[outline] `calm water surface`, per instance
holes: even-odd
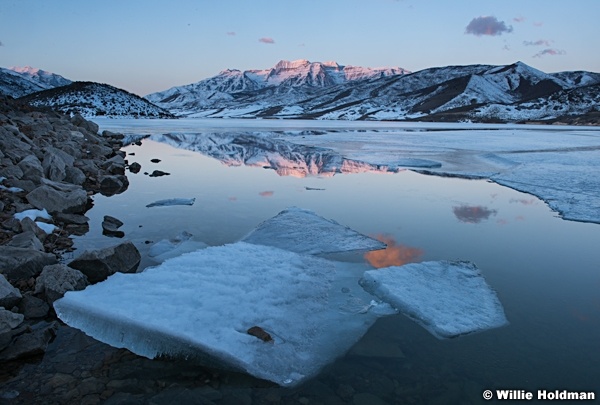
[[[129,162],[140,162],[143,172],[128,175],[131,184],[125,193],[111,197],[95,196],[93,209],[88,212],[90,232],[76,240],[77,254],[86,248],[112,245],[118,241],[102,235],[100,224],[104,215],[116,216],[126,224],[121,228],[143,253],[142,268],[156,264],[147,255],[150,243],[188,231],[194,239],[214,246],[237,241],[261,222],[290,206],[299,206],[389,243],[387,250],[351,258],[383,266],[430,260],[470,260],[477,264],[489,285],[496,290],[510,324],[506,327],[449,340],[439,340],[412,321],[400,315],[380,319],[345,357],[339,359],[313,380],[291,391],[238,374],[219,374],[218,384],[200,372],[186,364],[156,360],[151,362],[95,342],[70,328],[63,328],[41,363],[25,366],[20,375],[57,371],[58,363],[90,364],[75,378],[101,375],[106,388],[107,381],[129,379],[142,389],[116,385],[102,396],[101,400],[135,395],[148,397],[176,387],[192,392],[209,384],[220,392],[211,399],[215,403],[378,403],[480,403],[483,389],[566,390],[594,391],[600,397],[600,225],[563,221],[539,199],[483,180],[469,180],[421,175],[407,170],[396,173],[361,173],[305,177],[280,176],[273,170],[246,166],[230,167],[210,157],[145,139],[142,146],[126,146]],[[196,198],[194,206],[144,207],[153,201],[174,197]],[[142,173],[159,169],[172,175],[152,178]],[[158,385],[159,377],[145,377],[151,368],[167,382]],[[67,351],[71,354],[68,360],[56,360]],[[151,158],[161,158],[161,163],[150,163]]]

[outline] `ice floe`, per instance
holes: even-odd
[[[165,199],[156,201],[146,205],[146,207],[167,206],[183,205],[187,205],[190,206],[194,204],[195,200],[195,198],[174,198],[170,199]]]
[[[479,270],[473,263],[461,261],[438,261],[407,264],[403,266],[396,266],[365,272],[359,283],[363,288],[391,305],[414,320],[438,338],[449,338],[502,326],[508,324],[503,307],[494,291],[486,282]]]
[[[254,230],[243,239],[244,242],[277,247],[298,253],[313,254],[333,253],[347,251],[384,249],[387,244],[359,233],[334,221],[323,218],[311,211],[295,207],[291,207],[258,225]]]
[[[291,207],[262,223],[242,241],[222,246],[202,248],[185,254],[180,253],[194,246],[191,234],[184,232],[169,240],[160,241],[151,247],[149,255],[162,263],[136,274],[118,273],[82,291],[69,292],[54,304],[58,317],[66,323],[105,343],[151,358],[162,355],[191,358],[246,372],[256,377],[269,380],[284,386],[294,386],[317,374],[324,366],[345,353],[361,338],[378,317],[396,314],[399,310],[415,319],[437,337],[450,337],[499,326],[507,322],[500,302],[474,265],[466,262],[431,262],[374,270],[368,264],[327,260],[314,254],[382,248],[384,244],[307,210]]]
[[[380,315],[395,312],[386,304],[379,304],[356,284],[365,265],[335,262],[309,255],[303,255],[273,247],[239,242],[234,244],[203,249],[174,258],[138,274],[115,274],[104,281],[77,292],[70,292],[53,304],[61,320],[95,338],[116,347],[124,347],[140,355],[153,358],[161,354],[213,360],[258,377],[286,386],[293,386],[316,374],[321,368],[351,348]],[[254,326],[260,327],[274,339],[270,342],[265,342],[246,332]]]

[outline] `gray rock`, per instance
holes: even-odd
[[[76,167],[72,166],[67,166],[65,170],[65,176],[64,181],[72,184],[81,185],[85,182],[86,178],[85,173],[80,169]]]
[[[0,307],[11,308],[18,304],[22,297],[22,296],[19,290],[11,285],[7,280],[4,275],[0,274]]]
[[[16,337],[10,345],[0,353],[0,361],[9,361],[43,354],[45,351],[49,343],[56,334],[58,326],[56,322],[49,323],[45,322],[40,322],[33,327],[31,332],[22,334]]]
[[[80,271],[67,266],[63,264],[57,264],[53,265],[45,266],[42,272],[36,281],[34,293],[42,295],[48,303],[52,304],[56,300],[62,297],[68,291],[76,291],[84,289],[88,284],[86,276]]]
[[[79,114],[75,114],[71,119],[71,123],[79,127],[89,131],[95,134],[99,131],[99,126],[91,121],[86,120]]]
[[[119,155],[116,155],[104,162],[101,166],[108,174],[117,175],[123,175],[125,172],[125,161],[123,157]]]
[[[43,318],[47,316],[50,308],[46,302],[39,298],[33,296],[26,293],[23,297],[18,306],[19,310],[25,317],[27,319]]]
[[[33,231],[27,231],[14,235],[10,240],[7,245],[26,249],[34,249],[40,251],[44,251],[44,246],[40,240]]]
[[[120,193],[126,190],[129,186],[129,182],[126,176],[122,175],[105,175],[100,177],[100,192],[104,195],[108,196]]]
[[[55,256],[51,254],[38,251],[34,249],[26,249],[4,245],[0,247],[0,271],[6,277],[9,282],[14,283],[21,280],[26,280],[32,277],[38,276],[46,265],[56,264],[57,260]]]
[[[31,154],[22,159],[17,165],[23,173],[21,177],[22,180],[28,180],[32,181],[37,184],[39,184],[40,180],[44,175],[44,170],[42,164],[38,158],[35,155]]]
[[[108,247],[103,249],[87,250],[77,258],[68,264],[69,267],[79,270],[86,275],[90,283],[96,283],[104,280],[109,276],[117,272],[132,273],[136,272],[141,259],[140,253],[134,245],[128,241],[115,246]]]
[[[129,165],[129,171],[132,173],[139,173],[142,167],[141,166],[138,162],[134,162]]]
[[[118,237],[120,238],[124,236],[124,232],[117,229],[122,226],[123,222],[116,218],[111,216],[106,215],[108,216],[104,216],[103,223],[102,221],[103,234],[109,236],[114,237]]]
[[[25,217],[21,222],[21,227],[23,232],[33,232],[40,242],[44,242],[47,236],[46,232],[39,227],[31,218]],[[37,250],[44,250],[42,246],[42,249]],[[35,241],[32,242],[35,244]],[[38,249],[35,246],[33,247]],[[20,246],[15,246],[18,247]]]
[[[45,176],[49,179],[53,181],[63,181],[66,176],[66,170],[67,164],[63,158],[58,154],[54,151],[47,148],[42,164]]]
[[[24,315],[12,312],[0,306],[0,332],[4,333],[13,329],[17,328],[24,320]]]
[[[43,179],[43,184],[27,194],[26,198],[30,204],[39,209],[45,208],[48,212],[52,214],[60,212],[65,213],[82,213],[86,211],[88,197],[86,192],[82,187],[65,183],[54,182],[49,180]]]

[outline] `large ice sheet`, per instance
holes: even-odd
[[[311,211],[295,207],[291,207],[258,225],[252,232],[243,239],[244,242],[269,246],[273,246],[298,253],[313,254],[332,253],[359,250],[373,250],[385,248],[387,244],[359,233],[334,221],[323,218]]]
[[[360,281],[362,287],[413,319],[438,338],[449,338],[502,326],[508,323],[503,308],[496,294],[486,282],[479,270],[473,263],[462,261],[437,261],[408,264],[403,266],[396,266],[365,272]]]
[[[365,269],[364,264],[344,264],[275,248],[239,242],[235,244],[208,248],[170,259],[158,266],[136,274],[117,273],[104,281],[77,292],[70,292],[53,304],[61,320],[95,338],[116,347],[124,347],[140,355],[153,358],[161,354],[189,357],[207,355],[237,369],[243,370],[257,377],[270,380],[282,385],[292,386],[315,374],[325,365],[348,350],[360,338],[379,315],[394,312],[388,305],[372,302],[372,297],[358,286],[357,281]],[[253,326],[262,327],[275,341],[265,342],[245,332]]]

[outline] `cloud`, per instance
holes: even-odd
[[[235,36],[236,34],[236,32],[230,31],[226,33],[228,36]]]
[[[509,33],[513,31],[512,26],[507,26],[505,22],[499,21],[496,17],[490,16],[481,16],[473,19],[466,27],[465,34],[470,34],[478,36],[486,35],[493,36],[501,35],[503,33]]]
[[[469,223],[478,223],[483,220],[487,220],[491,215],[496,215],[498,211],[494,210],[490,210],[489,208],[482,206],[471,206],[464,205],[453,207],[453,211],[458,220],[462,222]]]
[[[515,17],[514,16],[513,21],[519,23],[525,21],[525,17],[520,16],[519,17]]]
[[[258,39],[259,42],[267,44],[273,44],[275,43],[274,39],[273,39],[269,37],[263,37]]]
[[[523,41],[523,44],[526,46],[542,46],[542,45],[546,46],[550,46],[550,45],[553,41],[541,39],[540,40],[534,41]]]
[[[380,268],[392,266],[400,266],[407,263],[416,261],[424,253],[421,249],[398,244],[396,240],[390,235],[377,235],[375,238],[387,244],[386,249],[368,252],[364,254],[364,258],[375,268]]]
[[[275,191],[261,191],[263,192],[259,192],[259,195],[263,197],[269,197],[273,196],[274,192]]]
[[[0,42],[0,46],[4,46],[3,42],[1,40]]]
[[[542,22],[534,22],[533,25],[537,27],[539,27],[543,26],[544,23]]]
[[[546,55],[554,56],[559,55],[565,55],[566,51],[553,48],[547,48],[543,50],[532,56],[539,58]]]

